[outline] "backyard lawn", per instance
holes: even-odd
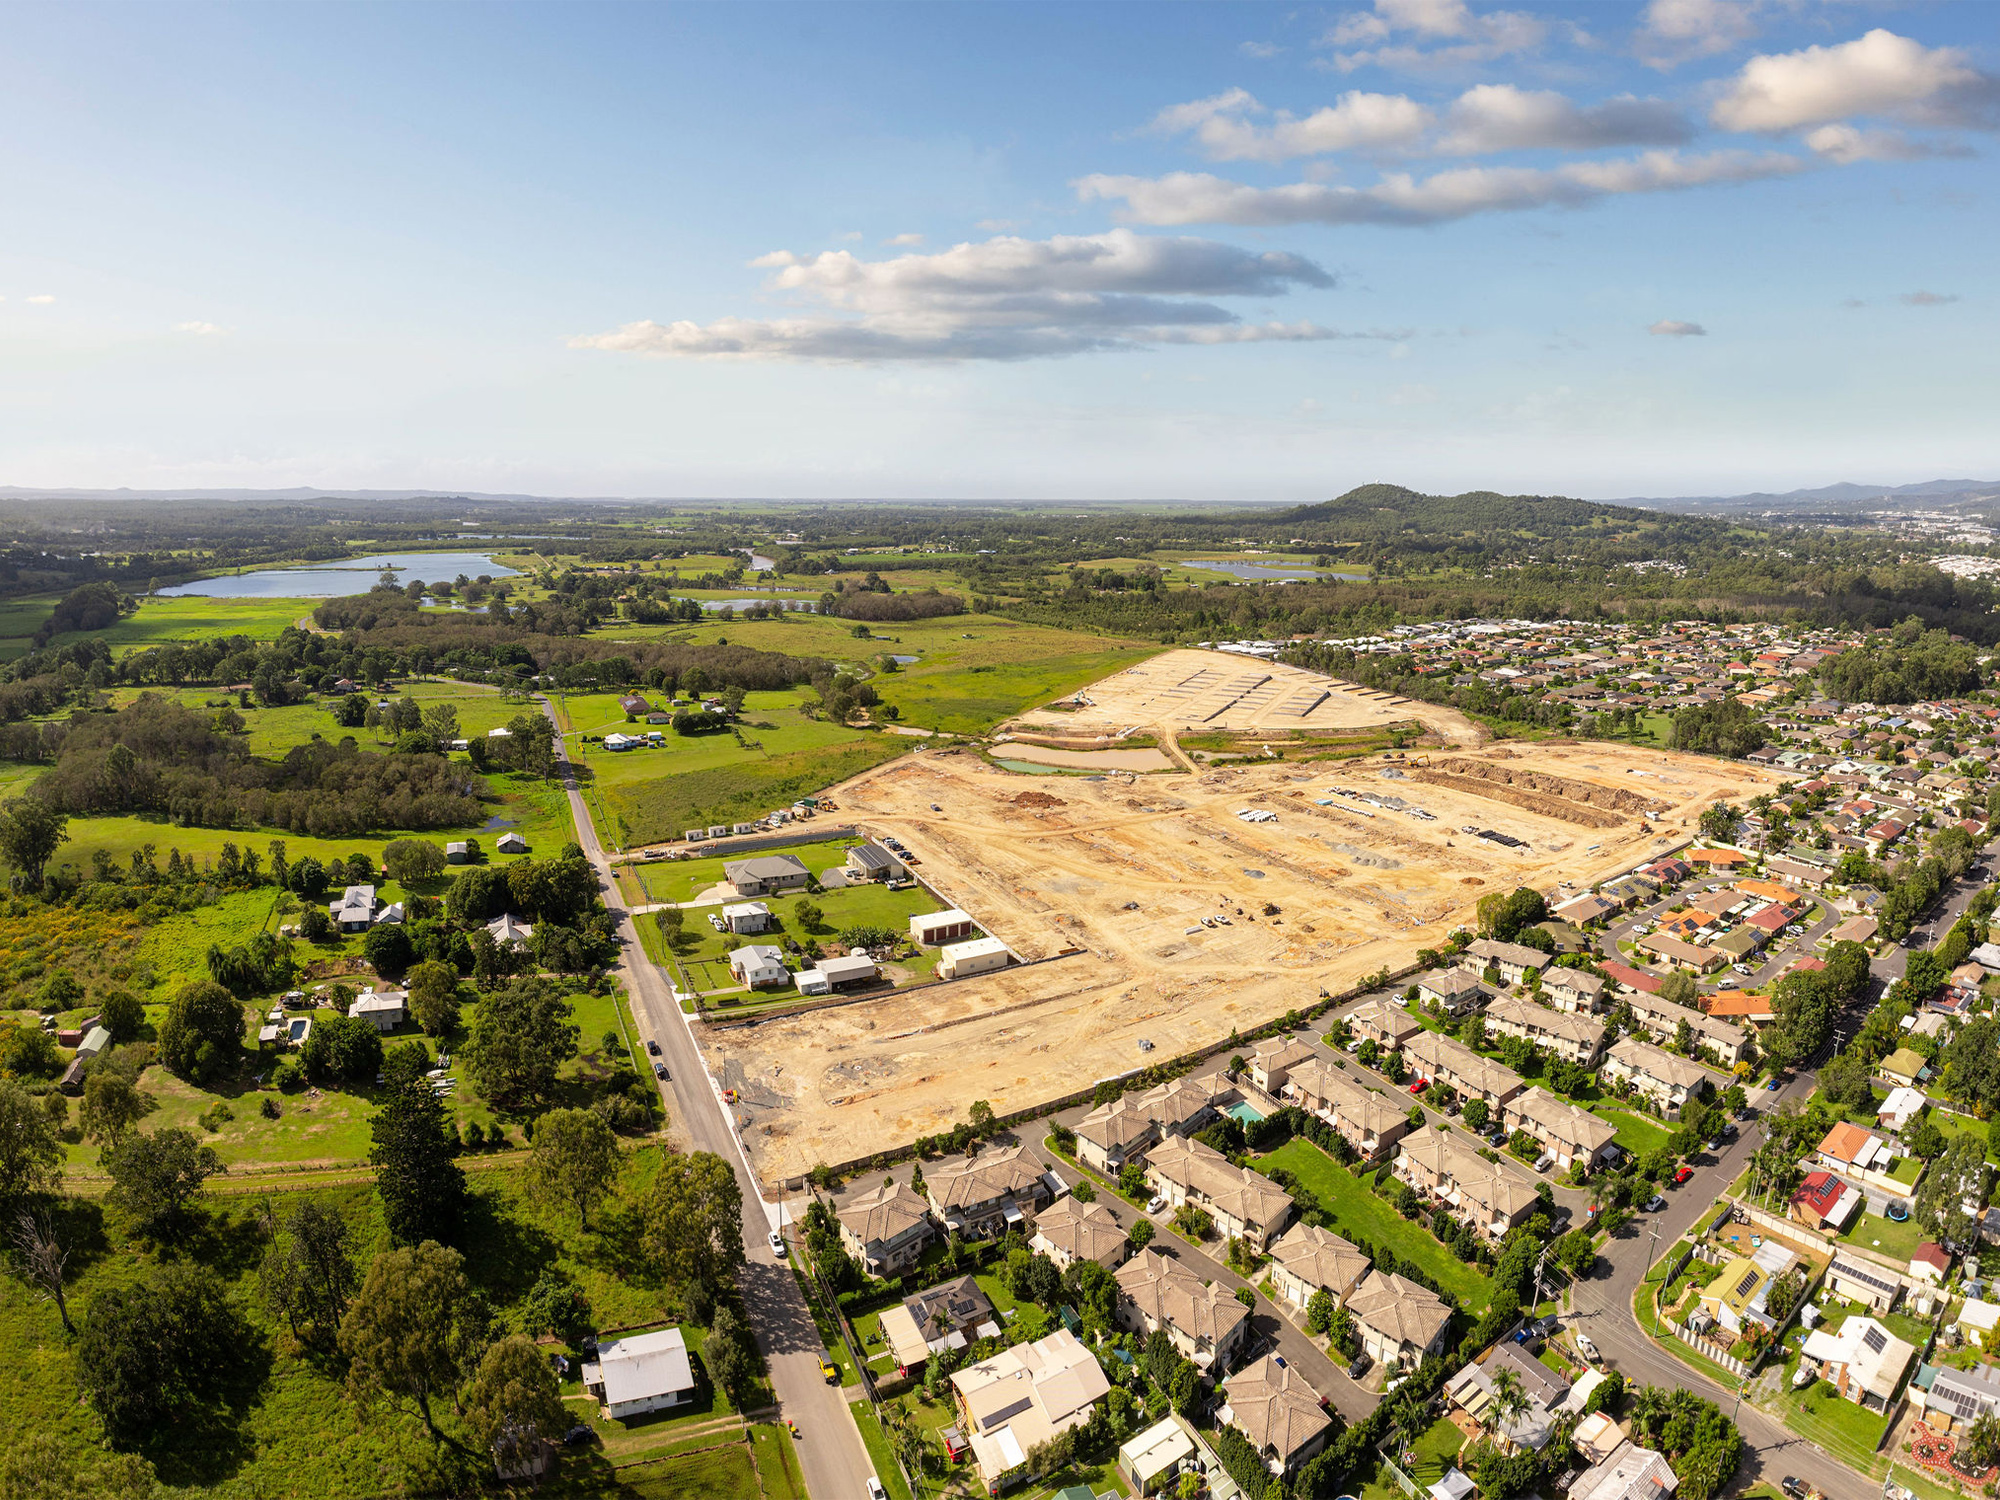
[[[1900,1223],[1864,1211],[1840,1238],[1841,1242],[1877,1249],[1899,1261],[1907,1261],[1927,1237],[1913,1218]]]
[[[1319,1197],[1334,1221],[1333,1230],[1349,1239],[1363,1239],[1391,1250],[1399,1258],[1417,1263],[1438,1285],[1451,1289],[1467,1312],[1475,1315],[1484,1310],[1490,1299],[1493,1283],[1444,1248],[1428,1231],[1403,1218],[1386,1202],[1307,1140],[1295,1139],[1256,1160],[1260,1171],[1280,1166],[1293,1173],[1300,1183]]]
[[[1835,1458],[1874,1477],[1882,1474],[1885,1460],[1875,1451],[1883,1436],[1887,1419],[1880,1413],[1868,1411],[1853,1402],[1841,1399],[1833,1385],[1821,1380],[1797,1394],[1786,1391],[1777,1399],[1786,1425],[1827,1450]]]
[[[1976,1136],[1984,1143],[1988,1162],[2000,1167],[2000,1150],[1996,1149],[1991,1131],[1986,1123],[1970,1119],[1947,1110],[1935,1108],[1931,1111],[1929,1118],[1946,1136],[1967,1135]]]
[[[1631,1110],[1604,1103],[1592,1105],[1590,1111],[1616,1127],[1615,1145],[1636,1156],[1641,1156],[1668,1143],[1672,1134],[1661,1123]]]

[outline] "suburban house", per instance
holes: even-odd
[[[1661,1453],[1635,1445],[1628,1440],[1620,1442],[1606,1458],[1573,1481],[1568,1492],[1568,1500],[1665,1500],[1678,1488],[1678,1479]]]
[[[1869,1410],[1886,1413],[1917,1351],[1915,1346],[1895,1335],[1873,1317],[1849,1316],[1835,1333],[1816,1328],[1805,1340],[1801,1357],[1815,1366],[1821,1378],[1833,1384],[1841,1396]]]
[[[1522,945],[1481,938],[1469,943],[1461,958],[1461,964],[1481,973],[1489,967],[1496,967],[1507,984],[1521,983],[1529,972],[1539,973],[1551,962],[1552,956],[1537,949]]]
[[[1619,903],[1597,893],[1586,892],[1556,906],[1552,914],[1563,921],[1582,926],[1591,921],[1611,916],[1621,909]]]
[[[752,988],[789,982],[791,975],[784,963],[782,949],[772,945],[749,944],[731,951],[728,956],[728,966],[739,983]]]
[[[1807,1174],[1790,1199],[1790,1217],[1814,1229],[1843,1230],[1863,1202],[1863,1193],[1830,1172],[1818,1171]]]
[[[875,961],[864,953],[821,958],[813,968],[800,970],[794,977],[794,985],[801,994],[827,994],[840,985],[870,981],[878,975]]]
[[[1311,1045],[1302,1039],[1287,1035],[1266,1039],[1258,1044],[1249,1063],[1250,1078],[1258,1088],[1275,1097],[1281,1092],[1287,1080],[1290,1068],[1318,1055]]]
[[[1296,1367],[1267,1355],[1227,1379],[1223,1389],[1231,1425],[1241,1432],[1273,1475],[1284,1475],[1318,1453],[1333,1433],[1333,1423],[1321,1403],[1320,1394],[1310,1386]]]
[[[768,905],[762,902],[724,904],[721,910],[721,917],[728,931],[737,935],[752,935],[764,932],[771,926],[771,915]]]
[[[873,1277],[891,1277],[914,1264],[935,1235],[927,1201],[906,1183],[896,1182],[852,1197],[836,1214],[844,1250]]]
[[[1449,1015],[1456,1017],[1477,1008],[1491,998],[1492,992],[1476,974],[1464,968],[1432,972],[1419,979],[1416,986],[1420,1000],[1439,1003]]]
[[[1635,994],[1657,994],[1662,985],[1661,977],[1644,970],[1608,958],[1598,964],[1610,978],[1616,995],[1623,997],[1628,997]]]
[[[603,1416],[614,1421],[688,1404],[694,1399],[696,1384],[683,1335],[679,1327],[626,1337],[600,1347],[595,1361],[584,1363],[581,1373],[584,1389],[599,1401]]]
[[[1907,1196],[1915,1187],[1914,1176],[1906,1183],[1890,1174],[1898,1158],[1887,1140],[1857,1125],[1843,1121],[1833,1126],[1819,1144],[1812,1160],[1814,1164],[1886,1195],[1897,1197]]]
[[[1010,965],[1013,955],[1002,940],[992,937],[981,937],[944,945],[936,970],[939,980],[950,980],[997,971]]]
[[[1092,1110],[1075,1127],[1078,1160],[1112,1178],[1117,1177],[1127,1162],[1136,1159],[1163,1137],[1159,1125],[1143,1107],[1138,1096],[1123,1095]]]
[[[1075,1126],[1078,1158],[1081,1162],[1115,1179],[1127,1161],[1140,1155],[1161,1138],[1159,1127],[1133,1096],[1124,1095],[1094,1109]]]
[[[362,991],[349,1005],[348,1015],[368,1021],[379,1033],[392,1032],[408,1018],[407,992],[393,989],[378,990],[370,988]]]
[[[1877,1315],[1891,1311],[1904,1290],[1902,1279],[1895,1273],[1868,1262],[1845,1259],[1836,1253],[1828,1267],[1824,1282],[1826,1288],[1847,1299],[1865,1305]],[[1961,1324],[1972,1305],[1969,1300],[1960,1314]]]
[[[1541,1451],[1553,1435],[1556,1410],[1570,1394],[1570,1382],[1536,1360],[1521,1354],[1518,1346],[1503,1342],[1494,1350],[1485,1366],[1475,1362],[1466,1364],[1446,1385],[1447,1398],[1475,1422],[1495,1432],[1504,1451]],[[1503,1371],[1512,1375],[1529,1403],[1523,1411],[1503,1422],[1493,1410],[1497,1391],[1496,1378]]]
[[[951,1377],[956,1406],[987,1492],[995,1494],[1015,1481],[1037,1477],[1027,1471],[1027,1453],[1060,1432],[1088,1422],[1092,1405],[1106,1395],[1110,1385],[1095,1357],[1066,1327],[1037,1342],[1012,1346],[987,1359],[958,1370]]]
[[[1602,1070],[1603,1077],[1629,1081],[1634,1091],[1652,1101],[1668,1119],[1677,1119],[1683,1105],[1691,1098],[1698,1097],[1710,1087],[1710,1077],[1702,1066],[1626,1035],[1611,1046]]]
[[[1373,1001],[1359,1007],[1345,1019],[1358,1046],[1361,1041],[1374,1041],[1380,1049],[1400,1050],[1405,1043],[1425,1028],[1400,1007],[1381,1001]]]
[[[1605,1027],[1585,1014],[1556,1011],[1526,999],[1506,997],[1496,1000],[1486,1009],[1485,1024],[1488,1034],[1517,1037],[1570,1062],[1587,1067],[1594,1063],[1604,1044]]]
[[[1432,1201],[1446,1205],[1478,1231],[1498,1240],[1538,1210],[1541,1203],[1532,1185],[1503,1164],[1487,1161],[1464,1136],[1445,1128],[1415,1133],[1403,1141],[1392,1168],[1395,1176]]]
[[[1497,1108],[1523,1088],[1521,1078],[1509,1069],[1449,1037],[1428,1030],[1404,1047],[1405,1062],[1412,1072],[1431,1083],[1449,1086],[1466,1099],[1478,1098]]]
[[[1252,1250],[1260,1253],[1288,1223],[1295,1204],[1288,1194],[1261,1174],[1231,1165],[1225,1157],[1200,1142],[1172,1136],[1148,1152],[1145,1164],[1147,1181],[1174,1209],[1190,1202],[1208,1211],[1222,1237],[1241,1237]]]
[[[1272,1285],[1280,1295],[1302,1313],[1318,1291],[1325,1290],[1337,1304],[1345,1304],[1371,1269],[1371,1261],[1349,1242],[1317,1226],[1299,1223],[1288,1229],[1270,1248]]]
[[[1929,1078],[1932,1070],[1923,1055],[1913,1049],[1904,1047],[1893,1052],[1878,1065],[1880,1075],[1891,1080],[1895,1084],[1914,1088],[1920,1081]]]
[[[1547,1153],[1555,1157],[1558,1170],[1567,1171],[1580,1161],[1590,1170],[1602,1165],[1613,1146],[1617,1129],[1604,1119],[1539,1087],[1531,1087],[1507,1103],[1501,1114],[1502,1126],[1511,1134],[1518,1131],[1531,1135]]]
[[[949,942],[970,938],[977,930],[976,924],[966,912],[953,908],[938,912],[914,916],[909,919],[909,935],[912,942],[924,946],[936,946]]]
[[[1116,1469],[1135,1495],[1143,1497],[1158,1494],[1170,1494],[1177,1489],[1179,1476],[1184,1473],[1201,1475],[1204,1471],[1199,1447],[1191,1430],[1180,1420],[1171,1414],[1122,1444],[1117,1452]]]
[[[1718,1277],[1698,1294],[1701,1312],[1733,1333],[1742,1333],[1752,1322],[1773,1329],[1779,1321],[1767,1312],[1767,1300],[1772,1283],[1789,1272],[1800,1257],[1771,1237],[1751,1255],[1738,1255],[1723,1265]]]
[[[971,1274],[924,1289],[905,1299],[901,1305],[926,1344],[928,1352],[936,1353],[948,1348],[963,1348],[979,1337],[997,1337],[1000,1328],[993,1303]]]
[[[447,864],[464,864],[473,862],[473,846],[470,840],[447,842],[444,847]]]
[[[1433,1293],[1395,1274],[1371,1271],[1347,1303],[1364,1350],[1372,1360],[1393,1368],[1413,1367],[1430,1354],[1442,1354],[1451,1319],[1451,1309]]]
[[[1940,1366],[1929,1391],[1922,1393],[1926,1424],[1938,1432],[1949,1433],[1971,1425],[1979,1416],[2000,1411],[2000,1367],[1982,1362],[1965,1372],[1946,1365]],[[1920,1395],[1913,1385],[1911,1396]]]
[[[1636,947],[1671,967],[1688,969],[1698,974],[1704,974],[1721,967],[1730,960],[1719,948],[1698,946],[1666,931],[1656,931],[1636,939]]]
[[[810,873],[802,862],[790,855],[768,855],[726,862],[724,869],[725,880],[739,896],[749,897],[776,894],[805,888],[811,879]]]
[[[534,925],[527,923],[509,913],[496,918],[486,924],[486,930],[499,946],[523,946],[533,939]]]
[[[1038,1215],[1034,1233],[1029,1242],[1030,1248],[1048,1256],[1057,1269],[1066,1269],[1073,1261],[1090,1260],[1108,1269],[1115,1268],[1124,1257],[1128,1234],[1112,1214],[1099,1202],[1084,1203],[1067,1194]]]
[[[1052,1195],[1025,1144],[982,1152],[978,1157],[964,1158],[938,1167],[926,1174],[926,1189],[933,1213],[951,1231],[973,1240],[994,1236],[1033,1217]]]
[[[1542,997],[1561,1012],[1587,1013],[1597,1011],[1605,1001],[1606,980],[1599,975],[1581,970],[1565,968],[1550,968],[1544,972],[1541,990]]]
[[[1927,1282],[1933,1286],[1941,1286],[1949,1276],[1953,1262],[1952,1254],[1938,1243],[1928,1241],[1919,1245],[1909,1262],[1908,1274],[1913,1281]]]
[[[1696,1044],[1715,1052],[1725,1066],[1732,1066],[1742,1058],[1747,1035],[1742,1028],[1692,1009],[1648,995],[1634,995],[1628,1002],[1637,1023],[1661,1042],[1673,1042],[1683,1021],[1689,1026]]]
[[[370,884],[348,885],[339,900],[329,903],[328,914],[335,927],[342,933],[366,932],[372,926],[378,903],[375,885]]]
[[[1220,1374],[1229,1370],[1250,1333],[1250,1313],[1221,1282],[1207,1283],[1180,1262],[1144,1247],[1114,1273],[1118,1283],[1120,1320],[1132,1331],[1148,1335],[1164,1327],[1174,1347],[1205,1373]]]
[[[1408,1131],[1408,1114],[1388,1097],[1366,1087],[1328,1060],[1316,1057],[1291,1069],[1284,1095],[1331,1126],[1367,1161],[1376,1161]]]

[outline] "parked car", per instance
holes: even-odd
[[[1666,1198],[1656,1193],[1643,1205],[1646,1212],[1658,1212],[1667,1206]]]
[[[1555,1157],[1551,1154],[1544,1154],[1534,1164],[1534,1169],[1537,1174],[1546,1173],[1555,1163]]]
[[[880,1480],[871,1475],[868,1480],[868,1500],[888,1500],[888,1495]]]
[[[1782,1087],[1781,1080],[1775,1077],[1767,1081],[1765,1088],[1768,1091],[1777,1091]]]
[[[589,1425],[580,1422],[572,1426],[565,1435],[564,1442],[570,1446],[578,1446],[590,1443],[595,1436],[594,1431]]]
[[[656,1039],[648,1039],[647,1044],[647,1050],[650,1055],[657,1056],[661,1055],[661,1047]]]
[[[779,1231],[772,1230],[768,1236],[768,1242],[775,1257],[781,1260],[785,1258],[786,1253],[784,1241]]]
[[[1167,1200],[1162,1196],[1154,1196],[1146,1205],[1146,1214],[1153,1215],[1161,1213],[1167,1206]]]
[[[1347,1370],[1348,1377],[1358,1380],[1366,1371],[1371,1363],[1369,1356],[1364,1352],[1356,1356],[1350,1363]]]
[[[1724,1138],[1733,1139],[1738,1133],[1735,1123],[1731,1121],[1726,1121],[1723,1126],[1721,1134]]]
[[[1408,1091],[1413,1095],[1421,1094],[1427,1086],[1427,1080],[1417,1079],[1411,1082],[1408,1086]]]
[[[1692,1168],[1684,1166],[1676,1171],[1672,1179],[1673,1185],[1677,1187],[1686,1184],[1695,1174]]]
[[[1578,1334],[1576,1338],[1577,1347],[1588,1361],[1597,1362],[1601,1357],[1595,1345],[1586,1335]]]
[[[1794,1497],[1794,1500],[1803,1495],[1806,1486],[1794,1476],[1786,1475],[1781,1479],[1780,1486],[1786,1495]]]
[[[671,1076],[666,1065],[662,1062],[655,1062],[653,1070],[657,1079],[670,1082]]]

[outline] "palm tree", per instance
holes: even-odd
[[[1529,1405],[1529,1399],[1519,1376],[1511,1370],[1503,1368],[1491,1378],[1492,1399],[1488,1409],[1488,1429],[1498,1434],[1527,1412]]]
[[[1418,1398],[1412,1389],[1399,1392],[1391,1408],[1389,1419],[1391,1429],[1397,1435],[1399,1451],[1414,1448],[1415,1443],[1430,1426],[1430,1418],[1427,1404]]]
[[[1632,1409],[1631,1420],[1635,1430],[1649,1434],[1655,1432],[1667,1417],[1671,1409],[1668,1393],[1660,1388],[1645,1385],[1637,1392]]]

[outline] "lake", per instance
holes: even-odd
[[[428,582],[451,581],[458,576],[499,578],[520,576],[518,571],[499,564],[486,552],[434,552],[374,555],[294,567],[262,569],[235,575],[220,576],[159,590],[163,597],[189,596],[238,598],[335,597],[368,592],[385,568],[397,570],[399,584],[420,579]]]
[[[1267,564],[1209,559],[1189,559],[1179,565],[1191,569],[1223,572],[1247,581],[1264,581],[1284,579],[1310,579],[1329,576],[1361,581],[1368,577],[1367,573],[1329,569],[1320,569],[1305,565]]]

